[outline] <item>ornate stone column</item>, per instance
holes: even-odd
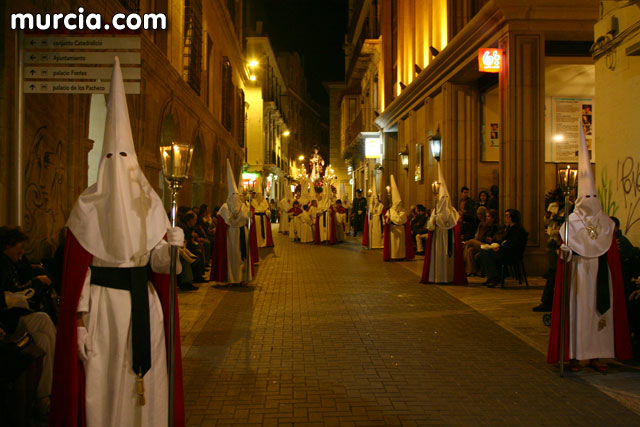
[[[500,46],[505,53],[503,70],[500,74],[500,110],[502,130],[502,144],[500,152],[500,203],[501,215],[507,208],[516,208],[521,212],[523,225],[529,233],[528,250],[529,255],[528,260],[533,268],[529,273],[540,272],[545,268],[543,228],[542,218],[544,209],[544,37],[542,33],[522,32],[510,30],[500,40]]]

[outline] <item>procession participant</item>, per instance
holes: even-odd
[[[332,192],[329,184],[325,183],[321,190],[317,196],[318,200],[315,221],[315,230],[314,243],[318,244],[323,243],[327,243],[332,244],[336,243],[335,218],[335,213],[332,207]]]
[[[300,204],[297,200],[293,202],[293,207],[288,210],[287,215],[289,219],[290,225],[290,238],[294,241],[300,241],[300,221],[299,216],[302,212],[302,209],[300,209]]]
[[[364,228],[364,224],[366,215],[367,205],[367,200],[363,196],[363,189],[356,189],[356,197],[353,202],[353,206],[351,214],[352,230],[353,236],[356,237],[358,232],[363,232]]]
[[[270,209],[268,201],[264,197],[262,190],[261,179],[258,180],[258,190],[252,199],[251,204],[251,209],[254,214],[256,233],[258,247],[274,247],[271,227],[271,223],[269,219],[270,215]]]
[[[336,233],[336,239],[338,243],[344,241],[345,231],[346,226],[347,210],[343,207],[342,200],[338,198],[334,205],[334,213]]]
[[[291,192],[287,189],[285,189],[286,196],[279,202],[279,232],[285,235],[289,234],[290,227],[288,211],[292,206],[292,199]]]
[[[384,206],[380,201],[377,192],[376,184],[374,179],[372,187],[372,191],[369,202],[369,208],[368,215],[365,215],[365,220],[362,244],[370,249],[378,249],[384,247],[384,241],[383,237],[384,233],[384,216],[386,212]]]
[[[162,426],[168,423],[168,394],[167,343],[170,254],[169,245],[182,246],[185,237],[181,229],[171,227],[162,202],[147,180],[139,166],[133,142],[119,62],[116,57],[112,76],[101,161],[99,165],[97,182],[80,195],[71,212],[67,225],[69,229],[66,241],[61,303],[53,378],[51,426],[118,426],[127,425]],[[179,324],[177,309],[175,315],[175,384],[174,421],[176,425],[184,425]]]
[[[463,251],[458,213],[452,206],[445,180],[439,163],[438,166],[438,180],[440,185],[439,189],[437,205],[428,220],[426,227],[429,231],[425,251],[421,283],[440,283],[467,284],[466,274],[464,268]]]
[[[227,200],[218,210],[216,234],[214,246],[214,252],[210,280],[222,283],[228,283],[232,285],[240,285],[245,284],[253,278],[253,264],[250,252],[253,250],[250,243],[248,224],[250,213],[246,203],[243,203],[237,188],[230,163],[227,158],[227,187],[228,191]]]
[[[547,362],[556,364],[560,357],[560,324],[562,305],[562,288],[567,285],[568,299],[565,324],[566,329],[564,359],[568,360],[571,371],[581,371],[584,361],[597,371],[607,372],[607,364],[599,359],[605,358],[630,359],[632,355],[619,253],[614,230],[615,224],[602,209],[594,181],[584,133],[580,125],[578,197],[573,211],[559,229],[560,237],[565,237],[565,227],[568,227],[568,241],[562,244],[557,268]],[[562,258],[567,259],[568,283],[563,283],[564,264]]]
[[[351,230],[350,222],[351,213],[353,205],[347,193],[345,183],[340,183],[338,190],[337,198],[342,201],[342,206],[346,211],[346,215],[344,229],[344,234],[347,235],[349,234]]]
[[[310,206],[304,206],[303,211],[298,217],[299,235],[300,235],[299,240],[302,243],[309,243],[313,242],[313,219],[310,214]]]
[[[409,260],[414,258],[414,251],[411,236],[410,224],[407,217],[407,213],[400,196],[394,176],[390,175],[392,206],[385,214],[383,261],[400,260]]]

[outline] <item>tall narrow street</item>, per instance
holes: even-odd
[[[332,247],[296,244],[277,234],[275,251],[260,253],[263,257],[251,286],[238,288],[202,287],[197,292],[180,294],[186,416],[188,425],[270,424],[376,425],[489,424],[514,425],[530,424],[627,425],[640,423],[638,415],[577,376],[559,377],[556,369],[546,364],[543,354],[440,287],[418,284],[418,277],[400,263],[382,263],[380,252],[365,250],[354,240]]]

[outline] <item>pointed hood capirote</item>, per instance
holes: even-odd
[[[438,179],[440,186],[439,185],[438,201],[436,209],[434,213],[437,226],[442,229],[449,229],[454,228],[459,218],[459,213],[452,206],[451,201],[440,163],[438,163]]]
[[[370,211],[374,211],[375,207],[380,203],[378,196],[376,183],[374,178],[374,180],[372,180],[371,194],[369,202],[369,209]]]
[[[580,139],[579,148],[578,195],[574,210],[569,216],[568,221],[563,224],[559,231],[561,238],[565,237],[565,228],[568,222],[568,240],[567,245],[575,252],[582,256],[589,258],[597,257],[607,252],[610,248],[614,232],[614,223],[606,213],[602,210],[602,206],[598,197],[583,126],[580,121],[579,126]]]
[[[390,175],[391,196],[392,208],[393,209],[397,209],[400,205],[402,202],[398,188],[395,179],[393,175]]]
[[[245,225],[248,220],[248,208],[243,197],[238,190],[231,165],[229,159],[227,159],[227,198],[226,203],[222,205],[218,212],[218,216],[222,217],[228,226],[237,227]]]
[[[96,183],[87,188],[79,197],[71,212],[67,225],[83,248],[96,257],[112,263],[123,263],[145,254],[155,247],[163,238],[170,224],[162,202],[147,180],[139,166],[134,146],[119,59],[115,57],[112,75],[103,142],[103,146]]]

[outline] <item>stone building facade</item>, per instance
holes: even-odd
[[[457,204],[460,186],[469,186],[473,196],[493,185],[499,185],[501,211],[507,208],[519,208],[529,237],[526,261],[529,272],[540,273],[547,268],[545,249],[547,237],[544,233],[544,193],[556,187],[556,170],[563,164],[576,162],[577,158],[567,155],[563,158],[554,138],[561,139],[563,135],[551,134],[549,106],[568,98],[574,103],[593,104],[593,61],[589,52],[598,11],[597,1],[567,1],[550,3],[545,1],[467,0],[374,0],[353,3],[347,40],[347,87],[342,101],[344,149],[343,155],[352,160],[357,185],[366,187],[373,178],[386,185],[390,173],[395,176],[406,206],[419,203],[433,206],[432,182],[437,178],[437,168],[429,148],[429,138],[438,133],[443,137],[441,163],[453,202]],[[498,73],[479,72],[479,52],[481,48],[502,49],[502,66]],[[382,153],[376,162],[363,159],[364,141],[369,132],[381,139]],[[571,76],[588,76],[587,84],[577,85]],[[578,130],[579,113],[571,130]]]
[[[139,163],[150,182],[168,204],[168,192],[162,179],[159,146],[174,141],[190,143],[196,149],[189,179],[179,195],[179,205],[221,204],[225,195],[225,162],[228,157],[239,175],[244,160],[245,130],[244,88],[248,77],[242,50],[242,2],[238,0],[148,0],[132,1],[104,0],[96,2],[27,0],[22,2],[1,2],[0,13],[5,22],[0,29],[0,45],[4,53],[0,71],[0,224],[21,224],[30,236],[29,253],[33,259],[50,256],[59,242],[60,232],[77,197],[90,183],[91,151],[100,149],[101,130],[105,120],[91,108],[104,110],[104,95],[52,94],[21,94],[19,84],[19,31],[10,29],[9,18],[12,13],[70,13],[84,7],[86,13],[101,13],[107,20],[116,13],[166,13],[168,30],[141,31],[141,65],[140,94],[127,94],[130,120]]]

